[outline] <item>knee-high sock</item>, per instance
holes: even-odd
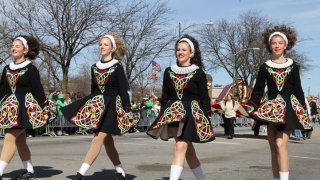
[[[205,180],[205,177],[203,172],[201,166],[196,167],[198,168],[191,169],[197,180]]]
[[[0,176],[4,175],[3,174],[4,169],[7,167],[8,163],[4,161],[0,161]]]
[[[182,172],[183,168],[183,167],[176,165],[171,165],[170,178],[170,180],[178,180]]]
[[[80,168],[78,172],[82,175],[84,176],[90,167],[90,165],[86,163],[83,163]]]
[[[23,161],[23,165],[25,169],[29,172],[34,173],[34,170],[33,165],[31,160],[26,160],[28,161]]]
[[[280,180],[289,180],[289,172],[279,172],[280,178]]]
[[[119,173],[121,173],[125,178],[125,174],[122,164],[118,164],[120,165],[116,165],[115,168],[116,172]]]

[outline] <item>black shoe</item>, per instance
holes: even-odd
[[[26,170],[24,170],[22,174],[20,174],[17,178],[16,176],[15,180],[35,180],[35,176],[34,173],[29,172]]]
[[[125,177],[121,174],[123,173],[116,173],[116,180],[125,180]]]
[[[233,139],[233,136],[228,136],[227,139]]]
[[[83,180],[83,175],[78,172],[77,171],[77,175],[72,178],[72,180]]]
[[[2,176],[0,176],[0,180],[2,180]]]

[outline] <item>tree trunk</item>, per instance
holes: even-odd
[[[69,80],[68,75],[68,68],[66,67],[62,67],[63,77],[62,82],[60,87],[63,94],[69,93],[68,92],[68,78]]]

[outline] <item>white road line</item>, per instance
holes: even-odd
[[[312,152],[305,152],[308,154],[320,154],[320,153]]]
[[[291,156],[290,154],[290,157],[298,158],[303,159],[307,159],[316,160],[320,160],[320,158],[304,157],[302,156]]]
[[[224,142],[214,141],[210,143],[215,144],[221,144],[234,145],[243,145],[240,143],[236,143],[228,142]]]
[[[33,138],[27,138],[27,142],[30,141],[28,142],[43,141],[57,141],[72,140],[90,139],[94,138],[92,137],[94,136],[67,136],[69,137],[63,136],[57,136],[55,137],[48,137],[40,138],[42,137],[37,138],[39,137]]]
[[[146,146],[158,146],[160,145],[158,144],[154,145],[156,144],[148,144],[150,143],[146,144],[134,143],[122,143],[118,142],[118,143],[115,144],[117,145],[121,145],[119,144],[124,145],[131,145]],[[165,144],[161,145],[160,146],[165,146]]]
[[[131,145],[146,146],[146,145],[149,146],[149,145],[152,146],[166,146],[169,144],[162,141],[144,141],[145,144],[141,143],[130,143],[120,142],[116,142],[116,144],[127,145]],[[233,145],[244,145],[240,143],[223,142],[218,142],[216,141],[214,142],[210,142],[210,144],[218,144]],[[155,143],[157,142],[162,142],[160,143]],[[153,143],[150,143],[151,142]]]

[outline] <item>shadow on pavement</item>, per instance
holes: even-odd
[[[259,139],[266,139],[266,135],[260,135],[256,136],[252,134],[236,134],[236,131],[234,137],[235,138],[244,138]],[[227,137],[226,135],[222,134],[215,134],[217,138],[218,137]]]
[[[102,171],[96,172],[93,174],[89,176],[85,176],[84,180],[104,180],[108,179],[112,180],[115,179],[116,175],[115,177],[115,170],[104,170]],[[125,178],[127,179],[125,180],[132,180],[136,178],[137,176],[129,174],[126,174]],[[73,176],[67,176],[67,178],[71,179],[76,175],[71,175]]]
[[[54,167],[46,166],[34,166],[34,170],[35,172],[36,178],[49,178],[56,175],[61,174],[63,171],[52,168]],[[20,175],[23,171],[21,168],[20,170],[16,170],[9,173],[5,173],[3,176],[3,177],[12,178],[12,179]]]

